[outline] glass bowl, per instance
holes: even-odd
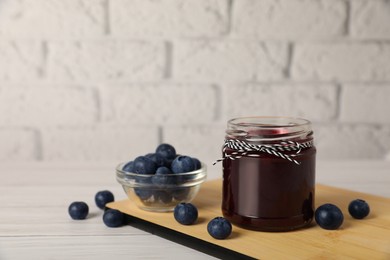
[[[129,199],[133,202],[140,208],[144,210],[162,212],[172,211],[179,202],[190,202],[194,199],[198,192],[202,183],[204,182],[207,176],[206,167],[205,163],[201,163],[201,168],[192,172],[169,174],[160,175],[152,174],[140,174],[124,171],[123,167],[126,163],[120,163],[116,169],[116,179],[122,186]]]

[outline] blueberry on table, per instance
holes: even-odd
[[[107,190],[103,190],[96,193],[95,198],[95,202],[98,208],[99,207],[100,209],[104,209],[106,204],[114,201],[114,197],[113,193]]]
[[[134,172],[140,174],[154,174],[157,168],[157,164],[151,159],[145,156],[138,156],[134,161]]]
[[[367,202],[361,199],[357,199],[352,201],[351,201],[348,207],[348,210],[351,216],[356,219],[362,219],[366,217],[369,213],[370,212],[370,208]]]
[[[226,219],[222,217],[216,217],[210,221],[207,226],[207,230],[208,232],[213,238],[218,239],[224,239],[228,237],[231,234],[232,230],[232,226],[230,222]]]
[[[77,220],[81,220],[86,218],[89,212],[89,208],[87,204],[85,202],[79,201],[75,201],[77,202],[72,202],[68,208],[68,212],[72,219]]]
[[[316,209],[315,214],[315,219],[317,223],[321,228],[329,230],[335,230],[339,228],[342,224],[344,219],[343,214],[339,208],[333,204],[328,203],[322,205]]]
[[[160,144],[156,149],[156,153],[159,154],[165,158],[169,160],[171,160],[175,158],[176,156],[176,152],[175,148],[172,145],[164,143],[162,144]]]
[[[173,173],[181,173],[190,172],[195,170],[195,165],[194,161],[191,157],[187,156],[178,156],[173,160],[171,165],[171,169]]]
[[[124,214],[118,210],[114,209],[109,209],[105,211],[103,215],[103,221],[106,226],[111,227],[119,227],[123,225],[124,223]]]
[[[193,204],[189,203],[180,203],[178,204],[177,204],[174,210],[174,216],[175,220],[181,224],[186,225],[190,225],[194,223],[197,220],[198,216],[198,211],[196,207]]]

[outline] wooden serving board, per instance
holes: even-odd
[[[340,229],[332,231],[321,229],[314,221],[310,227],[296,231],[284,232],[259,232],[247,230],[234,226],[231,236],[224,240],[218,240],[211,237],[207,232],[207,224],[213,217],[222,216],[220,207],[221,203],[221,180],[205,182],[196,198],[192,203],[197,206],[199,213],[198,221],[194,224],[189,226],[182,225],[175,221],[172,212],[164,213],[158,213],[141,210],[128,200],[119,201],[107,204],[108,208],[118,209],[127,215],[129,224],[155,234],[223,259],[289,259],[293,258],[302,259],[390,259],[390,199],[382,197],[321,185],[316,185],[316,207],[325,203],[332,203],[340,207],[344,214],[344,222]],[[369,203],[371,211],[369,216],[362,220],[353,219],[349,214],[347,208],[350,201],[358,198],[364,199]]]

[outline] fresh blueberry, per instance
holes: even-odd
[[[143,187],[143,186],[151,184],[151,180],[150,176],[140,175],[134,177],[134,181],[135,181],[137,187],[134,188],[134,191],[137,196],[142,200],[144,201],[149,199],[153,194],[153,191],[146,187]]]
[[[342,224],[344,219],[343,214],[339,208],[333,204],[328,203],[322,205],[316,209],[315,214],[315,219],[317,223],[321,228],[329,230],[334,230],[339,228]]]
[[[103,190],[96,193],[95,198],[95,202],[98,208],[99,207],[100,209],[104,209],[106,204],[114,201],[114,197],[113,193],[107,190]]]
[[[172,200],[172,194],[170,192],[162,190],[157,190],[159,191],[154,191],[154,197],[155,201],[159,201],[165,204],[167,204],[171,202]]]
[[[362,219],[366,217],[369,213],[370,212],[370,208],[367,202],[361,199],[357,199],[352,201],[351,201],[348,207],[348,210],[351,216],[356,219]]]
[[[173,194],[172,194],[174,199],[178,201],[183,201],[187,199],[190,192],[190,189],[188,187],[184,187],[182,188],[178,188],[173,190]]]
[[[174,217],[178,223],[185,225],[190,225],[194,223],[197,220],[198,216],[198,211],[196,207],[193,204],[189,203],[181,203],[177,204],[174,210]]]
[[[167,176],[168,174],[172,174],[171,170],[169,168],[162,166],[164,167],[159,167],[156,171],[155,175],[152,178],[152,183],[155,184],[159,185],[174,184],[174,178],[171,177],[173,176]]]
[[[149,158],[145,156],[138,156],[134,161],[134,172],[140,174],[154,174],[157,168],[157,167],[156,163]]]
[[[172,174],[172,171],[167,167],[163,166],[158,168],[157,167],[156,174],[159,175]]]
[[[134,191],[137,196],[142,200],[145,201],[149,199],[153,194],[153,191],[143,188],[134,188]]]
[[[177,156],[173,161],[171,165],[172,172],[175,173],[181,173],[190,172],[195,170],[195,166],[194,162],[192,158],[188,156]]]
[[[172,145],[164,143],[162,144],[160,144],[156,149],[156,153],[159,154],[165,158],[169,160],[171,160],[175,158],[176,156],[176,152],[175,148]]]
[[[123,166],[122,170],[128,172],[134,172],[134,163],[135,162],[131,161],[127,163]]]
[[[156,153],[150,153],[146,155],[145,156],[149,158],[156,163],[157,167],[168,166],[168,164],[167,159],[160,154]]]
[[[192,160],[194,161],[195,169],[193,170],[197,170],[201,168],[201,163],[199,159],[193,157]]]
[[[81,220],[86,218],[89,212],[89,208],[87,204],[84,202],[80,201],[76,201],[71,203],[68,209],[68,212],[72,219],[77,220]]]
[[[226,219],[222,217],[217,217],[213,219],[208,223],[207,228],[208,233],[214,238],[217,239],[224,239],[228,237],[231,234],[232,230],[232,226],[230,222]]]
[[[123,225],[124,223],[124,214],[118,210],[114,209],[109,209],[105,211],[103,215],[103,221],[106,226],[111,227],[119,227]]]

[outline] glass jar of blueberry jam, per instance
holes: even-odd
[[[247,117],[233,119],[228,122],[223,150],[223,191],[222,210],[224,217],[236,225],[248,229],[264,231],[286,231],[298,229],[309,225],[313,218],[314,210],[315,174],[315,161],[316,151],[313,141],[313,133],[310,121],[304,119],[283,117]]]

